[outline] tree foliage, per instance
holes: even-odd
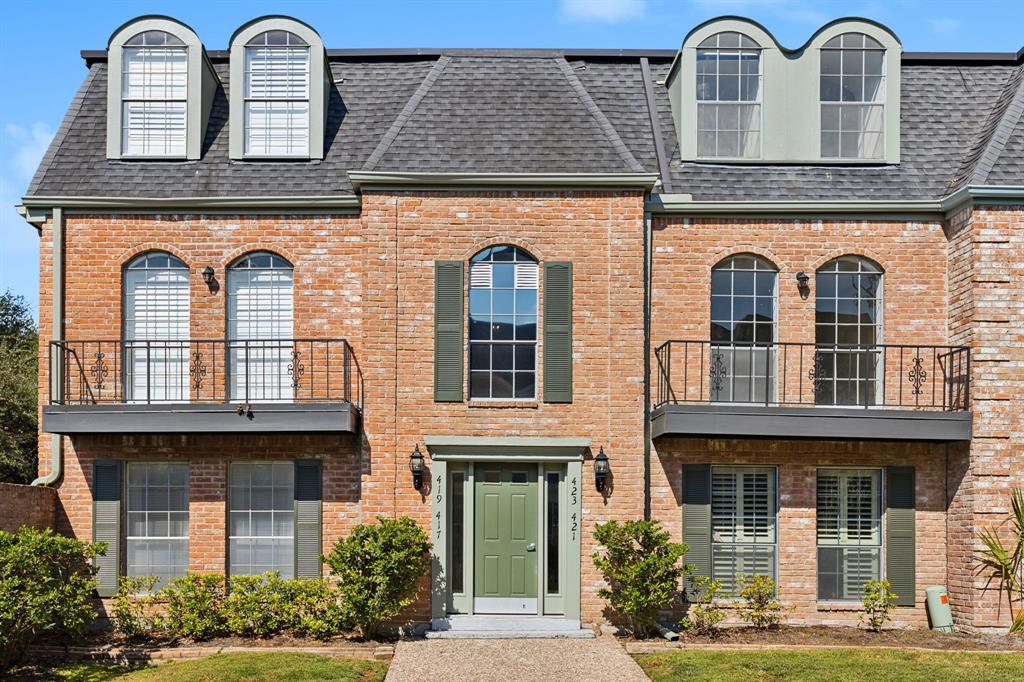
[[[8,291],[0,296],[0,482],[29,483],[35,476],[37,465],[37,386],[38,340],[36,328],[25,299]]]

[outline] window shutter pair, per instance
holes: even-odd
[[[98,597],[110,598],[116,594],[121,573],[121,525],[122,463],[117,460],[97,460],[93,466],[93,542],[107,543],[106,555],[95,558]],[[295,576],[302,578],[317,578],[321,576],[322,533],[322,464],[320,460],[300,460],[295,462],[294,495],[294,546]]]
[[[465,380],[464,353],[464,266],[462,261],[435,261],[434,400],[441,402],[462,402]],[[544,263],[543,342],[543,398],[546,403],[572,403],[572,264],[567,262]]]

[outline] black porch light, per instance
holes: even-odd
[[[603,445],[594,460],[595,486],[598,492],[604,492],[610,472],[610,464],[609,459],[603,450]]]
[[[810,289],[808,284],[809,280],[809,275],[803,271],[799,271],[796,275],[798,290],[802,299],[806,299],[808,297]]]
[[[208,285],[212,284],[214,280],[215,271],[211,266],[207,266],[201,272],[204,282]]]
[[[416,490],[420,490],[423,484],[424,464],[424,456],[420,451],[417,444],[413,452],[410,457],[409,467],[413,477],[413,485]]]

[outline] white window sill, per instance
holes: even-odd
[[[539,407],[539,401],[535,399],[477,399],[469,399],[468,406],[471,408],[494,408],[501,409],[518,408],[535,409]]]

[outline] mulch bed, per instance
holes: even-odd
[[[693,647],[705,648],[728,647],[749,648],[768,647],[884,647],[949,651],[1024,651],[1024,637],[1018,636],[988,634],[950,633],[920,629],[891,629],[876,633],[852,627],[798,626],[783,626],[773,630],[758,631],[751,628],[735,627],[725,628],[714,638],[681,633],[679,642],[663,640],[632,640],[624,642],[629,653],[646,653]]]

